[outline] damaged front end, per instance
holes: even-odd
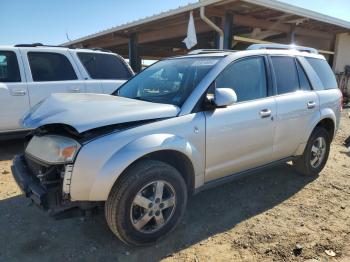
[[[99,203],[75,201],[71,201],[70,196],[70,186],[74,163],[75,158],[81,146],[79,142],[71,137],[63,130],[57,129],[55,134],[45,132],[42,130],[36,130],[30,137],[27,145],[24,154],[16,156],[13,161],[12,169],[12,173],[17,183],[27,198],[54,217],[61,218],[83,214],[83,211],[90,210],[98,206]]]

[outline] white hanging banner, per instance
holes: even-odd
[[[190,14],[189,23],[188,22],[187,36],[183,41],[188,49],[190,49],[197,44],[197,42],[196,31],[193,17],[193,13],[191,10]]]

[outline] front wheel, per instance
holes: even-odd
[[[150,160],[144,160],[131,167],[123,176],[121,180],[113,187],[105,205],[105,214],[108,225],[115,235],[125,243],[135,245],[141,245],[150,244],[156,241],[161,237],[170,232],[178,223],[184,213],[187,201],[187,189],[184,180],[179,172],[173,167],[163,162]]]
[[[331,140],[329,134],[326,129],[320,127],[316,127],[312,133],[309,139],[305,149],[303,155],[297,159],[292,162],[295,168],[300,174],[308,176],[312,176],[316,175],[321,172],[326,164],[329,155],[330,147]]]

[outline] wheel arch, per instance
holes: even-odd
[[[171,134],[153,134],[135,140],[127,144],[112,155],[100,170],[98,175],[95,177],[90,190],[88,198],[92,201],[105,201],[107,198],[113,186],[120,181],[120,179],[132,165],[139,161],[146,159],[160,160],[173,166],[182,174],[188,187],[189,193],[192,193],[197,184],[200,183],[201,179],[204,180],[204,160],[199,150],[190,142],[184,138]]]
[[[307,131],[304,142],[300,144],[294,155],[299,156],[297,155],[302,155],[304,151],[308,141],[313,131],[318,127],[322,127],[326,129],[329,133],[331,140],[331,142],[334,137],[336,132],[336,118],[334,113],[330,112],[327,113],[329,114],[325,114],[318,119],[311,125]]]
[[[129,169],[134,165],[141,161],[152,160],[157,160],[168,164],[176,169],[180,173],[184,180],[186,184],[189,194],[194,194],[195,178],[195,172],[194,167],[191,160],[187,155],[182,152],[176,150],[170,149],[161,149],[163,150],[154,151],[138,158],[127,167],[124,170],[116,180],[114,184],[118,183],[126,174]]]
[[[332,141],[334,137],[335,133],[335,123],[333,119],[328,117],[326,117],[319,121],[316,126],[315,126],[313,130],[314,130],[318,127],[322,127],[327,130],[330,136],[330,140]]]

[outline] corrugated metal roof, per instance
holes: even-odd
[[[206,6],[223,2],[227,3],[237,1],[235,0],[202,0],[202,1],[166,11],[152,16],[150,16],[114,27],[68,42],[62,44],[62,46],[67,46],[75,44],[107,34],[127,29],[150,22],[170,16],[190,11],[198,8],[202,6]],[[341,19],[326,15],[307,9],[296,6],[275,0],[240,0],[240,1],[262,6],[264,7],[273,9],[287,13],[289,13],[308,18],[320,21],[326,23],[338,26],[346,29],[350,29],[350,22]]]

